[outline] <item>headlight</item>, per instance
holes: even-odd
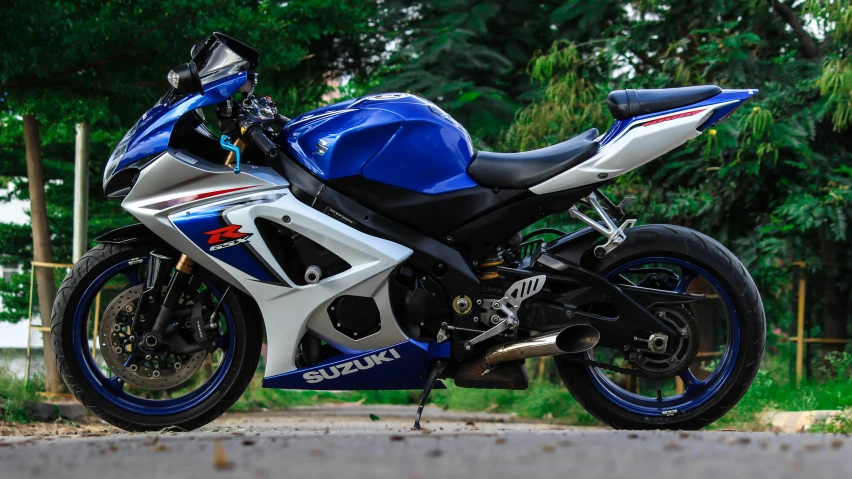
[[[103,187],[106,188],[108,182],[115,172],[116,169],[123,158],[126,152],[129,141],[133,136],[138,126],[133,126],[125,135],[119,143],[111,155],[106,165],[106,166],[103,178]]]

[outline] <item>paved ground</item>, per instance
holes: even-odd
[[[508,415],[461,415],[434,410],[427,412],[426,432],[409,431],[411,408],[307,409],[276,414],[229,415],[201,431],[192,433],[116,434],[106,428],[76,436],[0,437],[0,478],[56,478],[221,477],[266,478],[303,477],[427,478],[432,477],[534,477],[726,479],[739,478],[852,477],[852,438],[827,435],[719,432],[688,433],[615,431],[518,422]]]

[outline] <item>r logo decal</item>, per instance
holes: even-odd
[[[247,242],[252,235],[251,233],[243,233],[238,230],[243,226],[239,225],[230,225],[225,227],[202,233],[209,236],[207,243],[211,246],[210,251],[213,251],[226,248]]]
[[[207,243],[213,245],[219,244],[228,241],[243,238],[252,234],[244,233],[237,231],[243,226],[239,225],[230,225],[225,227],[202,233],[209,236]]]

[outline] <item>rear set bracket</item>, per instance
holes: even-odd
[[[508,330],[515,330],[520,323],[516,313],[523,301],[543,290],[547,275],[537,275],[517,281],[510,286],[502,298],[490,300],[483,307],[482,323],[493,325],[489,329],[476,336],[465,343],[465,350],[470,350],[476,344],[496,336]],[[459,329],[445,324],[444,324],[438,334],[439,338],[446,337],[446,330]]]
[[[613,219],[601,205],[595,193],[589,193],[586,198],[588,205],[592,207],[601,219],[601,221],[597,221],[584,214],[576,206],[572,206],[569,210],[570,215],[586,224],[604,236],[608,240],[605,244],[595,247],[594,251],[595,257],[602,258],[622,244],[626,240],[627,236],[625,230],[632,227],[636,223],[636,219],[627,219],[619,227]],[[615,206],[616,211],[621,211],[633,203],[634,199],[631,197],[626,197],[619,205]]]

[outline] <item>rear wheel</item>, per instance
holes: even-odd
[[[129,431],[150,431],[171,427],[181,430],[192,430],[210,422],[227,410],[240,396],[251,381],[259,360],[262,332],[256,322],[246,320],[236,294],[228,294],[220,305],[214,333],[217,349],[211,353],[203,351],[185,355],[170,349],[156,350],[141,358],[131,355],[135,342],[130,325],[141,294],[151,248],[102,244],[95,247],[77,262],[62,284],[54,304],[51,322],[52,340],[59,369],[67,386],[82,404],[109,423]],[[186,308],[203,300],[219,303],[224,289],[218,280],[199,271],[200,281],[187,295]],[[183,320],[174,324],[186,341],[193,341],[189,321]]]
[[[602,422],[619,429],[699,429],[717,420],[737,404],[749,387],[759,368],[765,345],[765,321],[762,303],[755,284],[739,260],[721,244],[702,234],[685,228],[666,225],[649,225],[630,229],[625,243],[600,260],[592,254],[584,255],[583,266],[605,276],[612,281],[675,291],[705,294],[705,298],[682,308],[654,311],[685,330],[694,330],[698,348],[688,359],[691,364],[675,377],[641,378],[579,363],[576,359],[589,359],[624,366],[621,352],[601,348],[573,357],[555,357],[561,378],[577,401]],[[665,376],[663,362],[650,360],[641,365],[650,372]]]

